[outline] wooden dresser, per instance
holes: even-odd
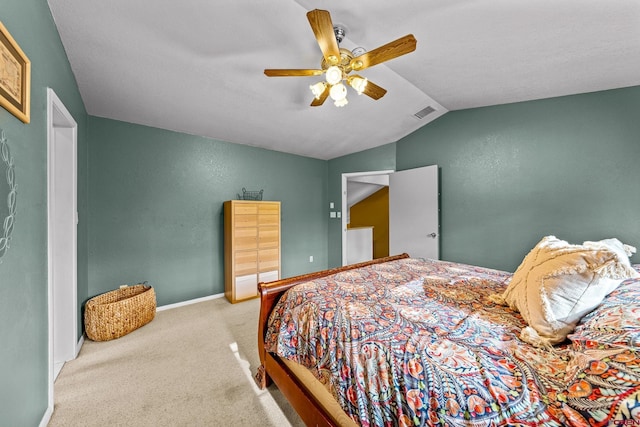
[[[280,245],[280,202],[274,201],[262,201],[233,200],[224,202],[224,240],[225,262],[225,296],[230,302],[234,303],[258,296],[257,283],[278,280],[281,272],[280,260],[281,256]]]

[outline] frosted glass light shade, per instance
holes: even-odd
[[[349,83],[356,92],[360,95],[363,93],[366,87],[368,82],[368,78],[352,77],[349,81]]]
[[[326,80],[330,85],[334,85],[338,83],[342,80],[342,71],[339,67],[335,66],[332,66],[327,69],[326,74]]]
[[[324,92],[326,88],[326,83],[324,82],[319,82],[317,83],[309,86],[313,94],[316,99],[319,99],[320,97]]]
[[[335,101],[334,104],[337,107],[342,107],[349,103],[346,97]]]
[[[341,83],[340,83],[333,85],[330,90],[330,94],[331,98],[335,101],[340,101],[338,100],[346,99],[347,91],[346,87]]]

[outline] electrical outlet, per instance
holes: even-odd
[[[336,218],[336,213],[335,211],[331,211],[330,214],[330,218]]]
[[[311,264],[314,260],[314,257],[312,256],[313,255],[309,256],[309,261]]]

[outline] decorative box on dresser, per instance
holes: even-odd
[[[230,302],[234,303],[253,298],[258,297],[257,283],[276,280],[280,279],[280,202],[269,201],[231,200],[224,202],[224,240],[225,262],[225,296]]]

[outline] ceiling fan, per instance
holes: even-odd
[[[360,53],[357,48],[352,51],[338,46],[344,35],[344,29],[340,27],[334,27],[329,11],[316,9],[307,13],[307,17],[323,55],[320,69],[265,69],[264,74],[269,77],[310,76],[316,76],[325,75],[325,80],[309,86],[314,96],[310,106],[321,106],[330,95],[336,106],[343,106],[347,104],[347,89],[343,82],[355,89],[358,94],[364,94],[375,100],[379,99],[387,93],[385,89],[356,74],[349,75],[353,71],[360,71],[411,52],[415,50],[417,42],[412,33],[368,52]]]

